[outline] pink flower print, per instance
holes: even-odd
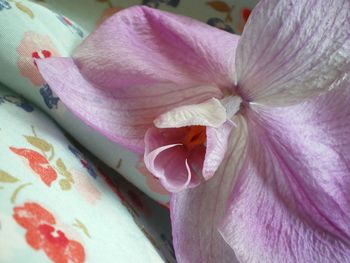
[[[48,36],[42,35],[32,31],[25,32],[21,41],[19,45],[16,50],[18,55],[17,64],[21,74],[25,77],[29,79],[34,86],[42,86],[45,82],[38,70],[36,64],[35,59],[42,58],[46,58],[54,56],[59,56],[59,53],[51,40]]]
[[[72,175],[75,182],[75,186],[77,191],[86,201],[92,205],[94,205],[99,201],[101,197],[101,193],[95,186],[94,182],[91,181],[94,180],[85,173],[77,170],[72,169],[71,171],[70,171]]]

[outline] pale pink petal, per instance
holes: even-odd
[[[225,108],[218,99],[213,98],[199,104],[180,106],[162,114],[154,120],[155,126],[159,128],[175,128],[187,126],[192,126],[197,125],[214,127],[218,128],[226,121],[227,117]]]
[[[174,246],[178,263],[184,263],[201,262],[210,263],[238,263],[233,250],[226,243],[218,231],[217,228],[223,217],[226,206],[226,201],[232,189],[232,185],[236,179],[235,175],[240,166],[241,159],[246,141],[246,128],[244,120],[240,117],[236,117],[237,129],[231,134],[228,152],[219,169],[213,178],[207,181],[202,181],[200,185],[195,188],[186,190],[172,195],[171,204],[171,214],[173,234]]]
[[[40,71],[53,90],[68,107],[86,123],[100,132],[113,141],[124,145],[136,151],[142,152],[144,147],[143,138],[147,129],[151,127],[155,118],[166,111],[179,106],[200,103],[212,98],[221,98],[224,90],[232,88],[234,84],[234,58],[238,37],[185,17],[178,16],[144,7],[135,7],[121,11],[110,18],[78,47],[73,55],[74,59],[44,59],[37,62]]]
[[[286,0],[261,0],[253,11],[246,25],[237,50],[236,65],[239,92],[246,100],[271,105],[287,105],[304,100],[315,94],[330,89],[334,82],[343,78],[350,70],[350,0],[331,0],[327,1],[313,0],[300,0],[296,1]]]
[[[178,192],[188,187],[193,187],[199,184],[199,177],[191,167],[188,159],[190,155],[182,144],[174,142],[173,137],[165,138],[161,134],[159,129],[152,128],[147,131],[145,138],[145,146],[144,161],[147,168],[155,177],[159,178],[163,186],[170,192]],[[177,129],[173,129],[173,133],[182,132]],[[169,138],[169,144],[167,144]]]
[[[158,148],[151,152],[145,154],[144,160],[145,164],[148,169],[155,177],[159,178],[163,186],[170,192],[177,192],[187,188],[191,180],[191,171],[188,164],[187,155],[184,149],[181,144],[174,144],[170,145],[164,146]]]
[[[211,178],[214,174],[218,168],[224,158],[228,145],[228,140],[232,129],[233,129],[234,125],[231,121],[227,120],[221,127],[217,128],[210,127],[206,127],[206,134],[207,138],[206,147],[206,151],[203,169],[202,171],[203,177],[207,180]]]
[[[220,91],[212,87],[205,88],[186,85],[180,86],[174,83],[156,83],[158,84],[119,87],[112,90],[105,90],[95,87],[81,75],[77,66],[71,58],[51,58],[37,61],[38,66],[45,79],[57,95],[68,108],[88,125],[95,129],[111,140],[125,146],[134,151],[143,152],[144,148],[144,136],[147,129],[153,126],[153,120],[162,113],[180,105],[199,103],[206,100],[211,97],[220,96]]]
[[[274,263],[315,262],[319,263],[340,262],[350,262],[350,131],[350,79],[341,83],[331,91],[297,106],[280,108],[256,107],[247,112],[249,135],[247,150],[247,157],[233,189],[228,208],[221,229],[222,235],[234,250],[241,262],[265,262]]]

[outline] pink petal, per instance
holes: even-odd
[[[302,104],[295,106],[280,108],[257,107],[247,114],[249,133],[246,159],[242,170],[237,178],[221,230],[223,236],[235,251],[241,262],[267,262],[271,263],[314,262],[320,263],[339,262],[350,262],[350,126],[350,77],[331,91]]]
[[[181,263],[188,262],[225,263],[238,263],[233,250],[228,246],[216,228],[222,219],[226,206],[226,201],[231,191],[235,176],[236,171],[238,170],[244,148],[246,135],[245,121],[241,117],[236,117],[237,127],[231,137],[228,152],[219,169],[213,178],[207,181],[202,181],[200,185],[195,188],[186,190],[180,193],[173,194],[171,201],[171,213],[173,234],[174,246],[176,252],[177,262]]]
[[[207,180],[211,178],[214,174],[223,160],[227,150],[229,137],[234,126],[231,121],[226,121],[221,127],[217,128],[210,127],[206,127],[206,132],[207,140],[206,151],[203,169],[202,173],[204,178]]]
[[[313,95],[329,89],[336,81],[342,79],[350,70],[350,2],[346,0],[332,0],[328,1],[310,0],[300,0],[296,1],[284,0],[262,0],[253,11],[247,23],[237,49],[236,66],[239,89],[245,99],[265,104],[276,105],[286,105],[302,101]]]
[[[188,18],[167,13],[144,7],[134,7],[119,12],[104,23],[77,48],[74,54],[74,59],[53,58],[37,61],[39,69],[45,79],[67,107],[80,117],[83,121],[114,141],[124,145],[134,150],[142,152],[144,147],[143,138],[146,130],[152,126],[152,121],[161,114],[171,109],[182,105],[197,104],[214,97],[221,98],[223,89],[232,87],[234,83],[234,58],[238,37]]]
[[[182,144],[176,143],[172,140],[169,140],[169,144],[165,144],[167,139],[165,139],[160,133],[159,129],[152,128],[147,131],[145,138],[146,145],[144,157],[144,161],[147,168],[153,175],[160,179],[163,186],[170,192],[178,192],[188,187],[192,187],[198,185],[199,181],[199,177],[194,172],[188,159],[188,155],[187,151]],[[175,133],[176,131],[169,131]],[[168,129],[172,130],[176,129]]]
[[[105,90],[95,87],[81,75],[77,66],[71,58],[51,58],[37,61],[38,66],[45,79],[65,105],[75,114],[88,125],[95,129],[111,140],[127,147],[132,150],[139,152],[143,152],[144,148],[144,136],[147,129],[153,126],[153,120],[162,113],[174,107],[184,104],[194,104],[203,101],[220,94],[217,89],[182,85],[181,87],[175,83],[157,83],[150,86],[144,85],[120,87],[113,90]]]

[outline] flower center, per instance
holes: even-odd
[[[206,128],[203,126],[190,126],[189,128],[188,126],[188,131],[185,136],[182,140],[183,145],[188,149],[191,150],[196,147],[200,145],[204,145],[206,141]]]

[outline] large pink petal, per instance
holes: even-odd
[[[342,79],[350,70],[350,2],[346,0],[331,0],[327,1],[313,0],[262,0],[253,11],[243,33],[237,50],[236,67],[239,89],[245,99],[271,105],[287,105],[304,100],[313,95],[329,89],[338,80]]]
[[[152,122],[158,115],[178,106],[199,103],[214,97],[221,98],[223,89],[232,87],[234,83],[234,58],[238,37],[195,21],[191,19],[144,7],[134,7],[120,12],[109,19],[98,29],[93,33],[75,50],[74,59],[53,58],[37,61],[38,67],[44,78],[66,106],[76,114],[85,122],[115,142],[125,145],[134,150],[143,151],[143,137],[147,129],[152,126]]]
[[[225,88],[230,88],[234,83],[234,67],[235,51],[238,40],[238,36],[230,34],[189,18],[142,6],[137,6],[119,12],[110,18],[93,33],[87,39],[74,53],[74,57],[83,75],[93,83],[104,89],[113,89],[117,87],[162,82],[211,84]]]
[[[217,228],[223,217],[226,205],[226,201],[232,189],[232,185],[236,179],[234,175],[239,168],[246,140],[246,128],[244,120],[240,117],[236,117],[235,122],[238,126],[231,135],[229,142],[228,153],[214,177],[207,181],[202,181],[198,187],[178,193],[172,195],[171,204],[171,213],[173,234],[174,246],[176,252],[177,262],[182,263],[202,262],[211,263],[237,263],[234,251],[226,243],[218,231]]]
[[[247,150],[247,157],[235,185],[221,229],[223,236],[235,251],[241,262],[267,262],[271,263],[314,262],[322,263],[335,262],[350,262],[350,95],[350,80],[341,83],[333,90],[302,104],[280,108],[256,107],[251,112],[247,111],[249,135]]]

